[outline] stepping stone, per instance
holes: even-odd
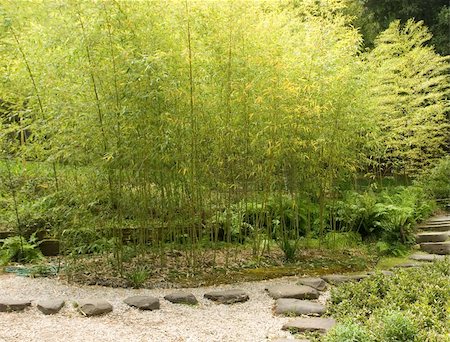
[[[37,303],[37,307],[40,311],[46,315],[55,314],[59,312],[61,310],[65,303],[63,300],[57,299],[52,299],[48,300],[42,300]]]
[[[78,309],[83,315],[88,317],[92,316],[96,316],[111,312],[113,308],[111,304],[105,300],[97,299],[87,299],[78,302]]]
[[[437,232],[441,231],[445,232],[450,230],[450,223],[438,223],[436,224],[430,224],[420,225],[416,227],[422,230],[424,230],[437,231]]]
[[[319,278],[315,278],[310,277],[306,278],[300,278],[298,282],[299,285],[304,285],[309,286],[319,291],[323,291],[326,290],[327,286],[326,282],[323,279]]]
[[[136,307],[140,310],[157,310],[160,308],[160,304],[159,299],[151,296],[132,296],[132,297],[125,298],[124,303],[132,307]]]
[[[311,342],[310,340],[304,339],[294,339],[282,338],[278,338],[274,340],[271,340],[271,342]]]
[[[336,325],[336,320],[329,318],[322,318],[311,317],[307,318],[298,318],[294,319],[283,325],[282,330],[288,330],[295,333],[300,332],[314,332],[325,333]]]
[[[442,242],[447,240],[449,236],[448,231],[444,231],[446,232],[423,232],[416,235],[416,243],[433,242]]]
[[[381,273],[386,276],[392,276],[395,274],[391,271],[385,270],[381,270]],[[377,273],[372,271],[367,273],[369,276],[374,275]]]
[[[164,297],[167,301],[177,304],[182,304],[195,305],[199,302],[198,301],[195,296],[191,293],[181,292],[176,292],[169,294]]]
[[[307,299],[317,299],[319,296],[319,292],[315,289],[309,286],[303,285],[295,285],[287,284],[285,285],[277,285],[271,286],[266,289],[271,297],[275,299],[284,298]]]
[[[445,241],[447,242],[437,242],[421,243],[420,246],[422,251],[427,252],[431,254],[448,255],[450,255],[450,241]]]
[[[417,263],[409,262],[411,263],[405,262],[407,263],[402,263],[391,267],[391,269],[402,268],[413,268],[420,267],[424,265],[423,263]]]
[[[443,216],[439,216],[433,217],[427,220],[426,222],[450,222],[450,216],[448,215],[441,215]]]
[[[369,276],[367,274],[353,275],[348,275],[330,274],[332,275],[328,275],[322,276],[322,279],[329,283],[333,285],[338,285],[346,282],[355,281],[359,281]]]
[[[442,255],[432,254],[423,254],[415,253],[410,256],[409,259],[419,261],[425,261],[430,262],[438,260],[444,260],[446,256]]]
[[[209,292],[204,294],[204,297],[212,301],[214,301],[223,304],[231,304],[239,302],[244,302],[248,300],[249,300],[249,298],[248,294],[241,290],[237,289],[230,289],[232,290],[215,291]]]
[[[27,300],[21,300],[5,299],[1,299],[0,302],[0,312],[22,311],[26,308],[30,306],[31,306],[31,301]]]
[[[275,307],[275,314],[294,315],[298,316],[303,315],[308,315],[312,314],[321,315],[326,312],[326,307],[321,304],[309,301],[289,298],[281,298],[276,300]]]

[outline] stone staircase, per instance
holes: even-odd
[[[416,236],[416,241],[420,246],[421,251],[432,254],[439,255],[450,255],[450,215],[438,216],[431,218],[427,221],[419,225],[418,227],[420,231]]]

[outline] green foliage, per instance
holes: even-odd
[[[15,236],[4,239],[2,242],[4,242],[0,248],[0,261],[2,264],[6,264],[10,262],[19,262],[28,263],[40,260],[43,258],[42,254],[37,247],[39,246],[35,243],[35,239],[36,238],[32,237],[29,242],[20,236]]]
[[[378,328],[375,330],[378,330],[378,337],[379,341],[394,342],[410,342],[419,341],[418,336],[418,328],[415,324],[413,320],[404,313],[400,312],[393,311],[389,311],[384,314],[377,314],[380,323]]]
[[[393,276],[384,276],[382,272],[356,283],[344,284],[332,290],[332,296],[330,310],[330,314],[342,323],[351,322],[361,324],[372,336],[379,337],[378,341],[438,341],[440,335],[441,341],[449,328],[448,316],[450,307],[450,290],[448,283],[450,269],[449,261],[445,260],[415,269],[396,271]]]
[[[417,20],[424,20],[425,24],[430,27],[434,37],[431,42],[439,53],[446,55],[450,54],[449,27],[449,20],[445,18],[449,10],[448,1],[444,0],[431,0],[427,1],[419,0],[364,0],[364,9],[360,15],[359,26],[363,28],[363,32],[367,31],[371,33],[375,28],[375,34],[387,28],[392,21],[399,19],[404,23],[409,19],[414,18]],[[369,46],[373,43],[373,35],[365,35],[366,41]]]
[[[428,172],[423,173],[421,178],[418,181],[426,190],[429,193],[438,200],[444,200],[450,198],[450,157],[446,156],[448,157],[442,159]]]
[[[352,231],[360,233],[364,238],[371,237],[377,237],[383,240],[377,243],[377,248],[380,254],[384,255],[388,254],[401,255],[406,251],[403,245],[410,245],[414,243],[414,227],[416,223],[425,219],[430,216],[435,207],[434,202],[428,199],[426,194],[422,188],[410,186],[411,187],[399,187],[384,191],[377,194],[372,191],[367,191],[361,194],[354,192],[348,192],[344,195],[343,199],[334,203],[329,209],[334,215],[334,221],[337,228],[344,231]]]
[[[127,274],[126,277],[131,284],[132,287],[137,289],[142,287],[147,280],[149,276],[149,274],[147,270],[142,268],[143,269],[137,269]]]
[[[434,160],[446,156],[446,149],[448,145],[449,125],[446,114],[449,110],[448,95],[449,69],[448,58],[437,55],[432,48],[424,45],[431,37],[429,30],[420,22],[409,20],[402,26],[399,21],[392,22],[387,30],[380,34],[376,41],[375,47],[368,56],[372,85],[371,90],[368,95],[373,102],[375,117],[380,123],[380,138],[374,151],[374,157],[379,161],[377,165],[381,172],[413,177],[419,174],[421,170],[427,168]]]
[[[300,1],[152,1],[152,6],[140,1],[100,1],[22,2],[3,0],[0,6],[0,98],[11,104],[0,119],[0,156],[9,162],[0,165],[0,226],[30,232],[43,229],[61,238],[69,253],[113,253],[119,266],[123,259],[122,228],[131,226],[136,234],[128,243],[151,246],[156,253],[165,254],[167,243],[176,243],[191,251],[188,263],[194,267],[200,258],[196,254],[201,243],[251,241],[256,255],[261,246],[269,251],[271,239],[276,241],[289,260],[295,257],[300,236],[319,235],[329,245],[342,246],[349,237],[326,235],[328,214],[326,207],[363,169],[378,174],[405,171],[409,175],[442,155],[443,144],[446,126],[441,117],[447,108],[447,62],[422,44],[429,34],[420,24],[409,22],[403,29],[396,23],[378,38],[376,47],[369,55],[361,52],[362,35],[350,24],[362,7],[345,0],[325,1],[306,0]],[[351,203],[338,204],[338,222],[344,230],[409,243],[416,209],[406,204],[379,200],[369,193],[349,195]],[[18,141],[10,137],[26,129],[30,132],[30,139]]]
[[[323,340],[325,342],[370,342],[374,341],[373,337],[369,334],[367,330],[359,324],[353,323],[348,323],[346,324],[338,324],[331,330],[327,333]]]

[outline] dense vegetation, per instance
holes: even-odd
[[[334,342],[351,341],[355,342],[398,341],[448,341],[450,328],[449,314],[450,304],[450,288],[448,284],[450,275],[450,267],[448,260],[424,267],[407,270],[399,270],[392,276],[386,276],[381,273],[363,280],[359,283],[351,283],[342,285],[332,291],[332,304],[329,312],[339,320],[339,324],[323,339],[328,342]]]
[[[305,237],[323,244],[343,232],[346,240],[381,239],[378,249],[383,253],[401,253],[405,245],[413,243],[413,226],[435,209],[430,196],[440,189],[449,170],[448,159],[437,166],[449,147],[448,59],[437,54],[427,42],[433,37],[422,21],[394,21],[375,39],[373,49],[365,52],[361,35],[348,12],[347,1],[154,1],[150,3],[137,1],[47,1],[21,2],[4,0],[0,6],[0,101],[1,155],[0,227],[13,230],[27,239],[34,233],[44,232],[61,240],[68,255],[101,254],[112,256],[111,261],[118,273],[124,276],[124,263],[138,259],[148,266],[143,271],[138,264],[133,275],[137,278],[156,265],[167,266],[167,255],[180,251],[188,268],[194,269],[205,264],[204,247],[214,255],[208,261],[215,265],[218,248],[226,245],[225,266],[243,243],[250,248],[255,259],[281,249],[286,260],[295,260]],[[436,166],[430,179],[427,171]]]

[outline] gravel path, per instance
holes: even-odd
[[[199,305],[193,306],[173,304],[162,298],[172,290],[156,289],[152,290],[140,289],[140,290],[64,284],[56,279],[40,278],[35,279],[8,275],[0,275],[0,298],[29,299],[33,300],[33,307],[23,312],[0,313],[0,341],[38,341],[42,342],[53,341],[103,341],[140,341],[165,342],[176,341],[209,342],[220,341],[247,342],[269,341],[278,337],[289,337],[290,333],[281,331],[282,326],[289,318],[273,316],[272,309],[274,302],[263,289],[269,284],[293,283],[296,279],[291,277],[268,281],[236,284],[217,287],[194,288],[185,290],[193,293],[199,301]],[[107,299],[114,307],[114,312],[103,316],[86,318],[80,315],[73,306],[74,301],[88,298]],[[216,304],[202,297],[208,290],[238,288],[247,292],[251,298],[248,302],[229,305]],[[156,311],[139,311],[124,304],[122,300],[131,295],[151,295],[160,298],[161,309]],[[66,305],[57,315],[45,316],[34,307],[36,300],[58,297],[66,301]]]

